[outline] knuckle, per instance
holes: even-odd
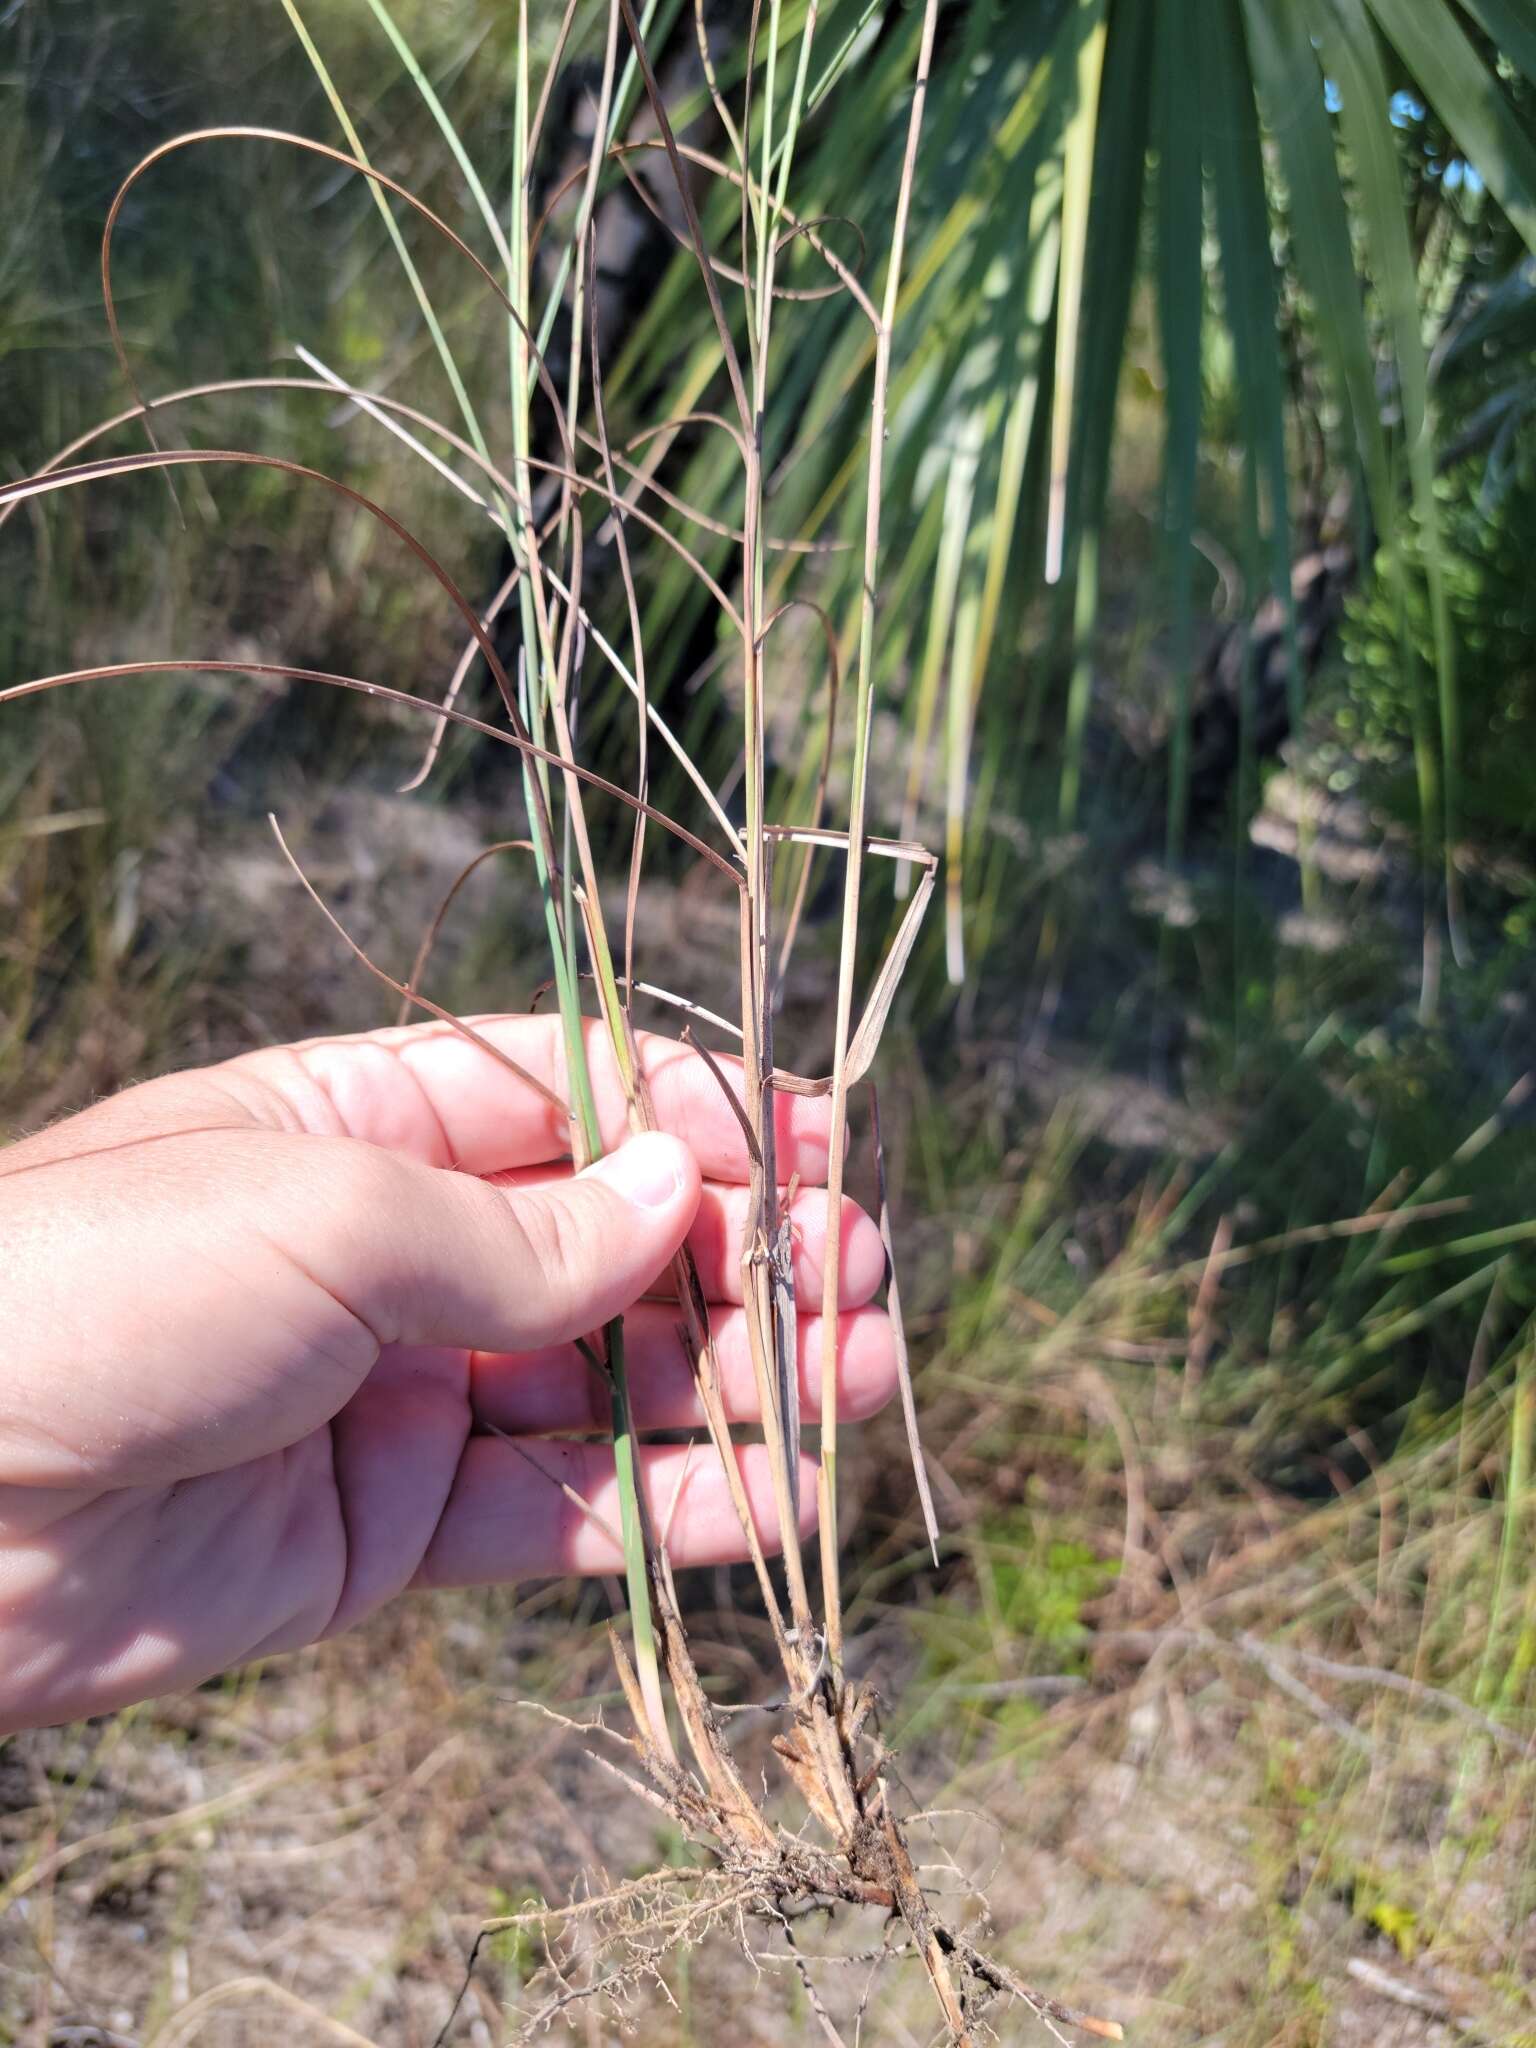
[[[373,1213],[392,1214],[405,1213],[413,1192],[410,1164],[380,1149],[347,1140],[317,1139],[317,1148],[324,1146],[330,1198],[339,1214],[349,1218],[367,1216]]]
[[[601,1243],[601,1234],[589,1202],[580,1198],[586,1190],[573,1190],[560,1196],[536,1192],[511,1205],[511,1214],[527,1257],[541,1281],[550,1315],[560,1320],[576,1309],[590,1282],[595,1250]]]
[[[421,1192],[410,1163],[382,1151],[347,1140],[319,1140],[325,1149],[326,1198],[331,1216],[357,1265],[358,1293],[373,1306],[365,1319],[379,1343],[392,1341],[414,1321],[429,1327],[438,1309],[432,1260],[415,1256],[416,1246],[405,1220],[418,1214]],[[405,1238],[411,1255],[403,1255]]]

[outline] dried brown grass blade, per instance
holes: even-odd
[[[482,864],[502,852],[521,851],[534,854],[533,841],[526,839],[513,839],[494,843],[484,848],[463,867],[450,885],[422,939],[406,983],[408,991],[419,990],[446,916],[461,889]],[[397,1023],[405,1024],[411,1007],[411,996],[402,997]]]
[[[526,156],[530,164],[538,162],[539,149],[553,89],[561,70],[579,0],[568,0],[548,63],[539,99],[529,129]]]
[[[632,462],[615,449],[611,459],[631,482],[649,492],[690,523],[718,537],[740,545],[745,541],[744,531],[710,515],[661,484],[651,472]],[[815,555],[847,551],[848,543],[841,541],[812,541],[764,536],[761,544],[770,551],[784,554]],[[598,437],[578,426],[578,438],[582,445],[601,453]],[[652,435],[666,430],[659,428],[651,430]],[[623,509],[628,510],[628,498],[623,501]]]
[[[694,0],[695,38],[707,89],[714,111],[739,163],[745,164],[745,154],[741,135],[720,89],[709,40],[705,16],[705,0]]]
[[[295,148],[346,167],[402,200],[470,262],[519,331],[529,349],[539,383],[552,407],[560,446],[573,461],[574,450],[560,398],[530,332],[505,289],[470,245],[408,188],[345,151],[302,135],[262,126],[232,124],[191,131],[168,139],[138,160],[116,192],[104,226],[101,249],[101,269],[104,306],[115,354],[135,400],[143,401],[122,336],[112,284],[111,248],[118,221],[130,189],[157,163],[179,150],[215,141],[260,140]],[[146,407],[145,429],[155,447],[152,417]]]
[[[869,1090],[877,1189],[878,1225],[886,1259],[886,1309],[891,1322],[898,1373],[899,1392],[913,1472],[934,1565],[939,1566],[938,1525],[921,1442],[909,1355],[901,1307],[877,1088],[871,1082]]]
[[[664,1766],[660,1753],[652,1744],[649,1737],[652,1721],[651,1709],[642,1691],[638,1677],[618,1631],[610,1623],[607,1631],[611,1654],[637,1735],[636,1739],[652,1773],[659,1783],[665,1784],[675,1766]]]
[[[798,1360],[792,1350],[793,1414],[791,1419],[784,1396],[781,1343],[771,1322],[766,1328],[754,1285],[763,1267],[772,1270],[777,1236],[772,1244],[752,1244],[745,1258],[749,1269],[743,1275],[750,1348],[766,1442],[773,1469],[792,1607],[797,1629],[807,1629],[810,1620],[802,1570],[798,1572],[799,1472]],[[685,1027],[682,1038],[704,1061],[743,1132],[755,1180],[766,1173],[762,1145],[743,1106],[710,1051]]]
[[[472,604],[434,555],[399,521],[364,494],[324,472],[284,458],[240,450],[156,450],[150,453],[123,456],[54,470],[0,488],[0,503],[31,497],[105,478],[143,471],[221,465],[267,468],[324,486],[365,511],[401,542],[445,591],[471,630],[496,680],[515,738],[531,746],[510,679]],[[551,869],[555,866],[553,831],[536,778],[528,778],[536,834],[546,846]],[[146,409],[146,431],[151,431]]]
[[[900,982],[910,958],[936,880],[937,864],[931,857],[920,873],[918,885],[911,897],[846,1054],[844,1086],[850,1089],[866,1076],[873,1063]]]
[[[697,555],[663,522],[640,507],[632,494],[625,495],[564,464],[528,456],[520,459],[527,467],[565,482],[579,492],[606,500],[618,514],[634,519],[677,554],[719,606],[725,616],[739,633],[744,630],[741,615],[723,588],[704,566]]]
[[[382,684],[333,672],[277,663],[242,662],[213,658],[165,658],[121,663],[88,665],[0,688],[0,704],[76,683],[124,679],[154,673],[232,674],[316,683],[343,689],[433,717],[442,716],[497,743],[509,746],[530,758],[566,768],[594,788],[632,808],[639,802],[631,793],[585,766],[562,761],[559,755],[513,733],[456,710],[445,714],[441,704]],[[739,869],[673,819],[647,803],[646,818],[667,831],[741,890],[743,882]]]
[[[720,298],[691,186],[683,167],[684,161],[631,0],[618,0],[653,113],[669,160],[715,325],[742,432],[750,440],[753,430],[753,420],[734,339]]]
[[[667,216],[627,159],[637,151],[665,146],[654,140],[615,146],[609,153],[617,162],[632,191],[655,220],[683,249],[691,246],[686,235]],[[851,288],[840,274],[836,283],[802,288],[775,283],[771,290],[775,302],[819,303]],[[775,246],[777,250],[793,238],[804,238],[834,268],[832,257],[814,230],[833,221],[844,223],[845,216],[826,216],[793,225]],[[679,154],[686,160],[750,192],[751,184],[728,166],[708,157],[707,152],[679,144]],[[715,277],[746,290],[751,282],[745,271],[711,255],[706,258]]]
[[[713,1055],[692,1031],[686,1024],[679,1036],[704,1062],[717,1084],[723,1098],[740,1128],[751,1162],[760,1170],[762,1166],[762,1155],[757,1136],[745,1113],[740,1099]]]
[[[781,1610],[738,1465],[720,1378],[718,1359],[710,1330],[707,1303],[693,1255],[685,1243],[673,1261],[672,1272],[680,1307],[679,1336],[698,1390],[709,1431],[757,1578],[766,1614],[788,1674],[793,1675],[795,1665],[790,1653]],[[635,1063],[635,1104],[646,1127],[655,1128],[655,1113],[643,1067]],[[695,1040],[694,1049],[703,1052]]]
[[[346,948],[374,977],[402,998],[403,1002],[422,1009],[445,1024],[496,1061],[569,1119],[570,1109],[555,1091],[528,1071],[472,1027],[414,989],[402,983],[373,961],[349,934],[309,880],[289,846],[275,815],[268,813],[268,822],[279,848],[298,881]]]
[[[286,2016],[286,2026],[300,2021],[314,2038],[337,2044],[337,2048],[378,2048],[378,2044],[266,1976],[251,1974],[227,1979],[200,1994],[178,2010],[157,2037],[158,2048],[182,2048],[203,2032],[203,2023],[215,2009],[232,2005],[253,2005],[267,1999]],[[279,2031],[287,2032],[283,2023],[275,2023]]]
[[[800,1504],[799,1454],[801,1441],[801,1415],[796,1294],[793,1273],[792,1227],[787,1198],[768,1251],[770,1301],[776,1387],[786,1459],[791,1508],[798,1528]]]
[[[709,425],[727,434],[735,444],[744,466],[749,459],[746,444],[739,428],[722,415],[708,410],[695,410],[673,416],[652,426],[638,430],[625,445],[627,451],[632,451],[654,443],[660,437],[673,436],[685,426],[695,424]]]
[[[425,783],[437,761],[451,721],[445,716],[439,719],[429,736],[421,763],[411,777],[397,786],[397,795],[411,794]],[[467,642],[455,666],[443,702],[449,712],[456,705],[474,662],[480,651],[477,639],[472,636]],[[480,624],[488,633],[499,618],[515,591],[522,575],[521,566],[514,566],[481,615]]]
[[[787,1671],[792,1672],[782,1611],[741,1477],[722,1389],[717,1356],[708,1327],[707,1311],[695,1267],[680,1256],[673,1269],[685,1311],[678,1328],[700,1396],[710,1436],[720,1461],[758,1583],[765,1611]]]
[[[622,1539],[609,1522],[598,1513],[576,1489],[540,1464],[517,1438],[486,1421],[478,1425],[488,1434],[504,1442],[536,1473],[559,1492],[613,1546],[616,1553],[622,1554]],[[649,1726],[649,1720],[639,1719],[635,1725],[642,1731]]]
[[[719,1724],[699,1680],[678,1612],[669,1569],[654,1589],[656,1610],[660,1621],[666,1669],[691,1750],[718,1811],[724,1832],[751,1855],[773,1855],[777,1849],[773,1830],[747,1790],[729,1750],[721,1738]]]

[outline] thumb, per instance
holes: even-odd
[[[535,1188],[500,1186],[353,1139],[214,1127],[12,1168],[0,1176],[0,1457],[6,1475],[44,1486],[141,1486],[212,1471],[292,1445],[333,1418],[371,1372],[384,1344],[522,1352],[570,1340],[622,1312],[656,1280],[684,1240],[699,1201],[700,1177],[693,1151],[669,1135],[637,1137],[581,1175]]]
[[[450,1175],[466,1213],[449,1249],[431,1237],[419,1247],[414,1286],[401,1306],[400,1337],[411,1342],[514,1351],[558,1343],[591,1331],[629,1307],[659,1278],[685,1239],[700,1199],[700,1171],[690,1148],[669,1134],[638,1135],[569,1180],[534,1187],[501,1186]]]

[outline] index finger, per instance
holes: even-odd
[[[523,1071],[521,1076],[442,1021],[250,1053],[228,1064],[276,1088],[307,1129],[352,1136],[433,1164],[482,1175],[555,1161],[571,1153],[570,1121],[539,1088],[570,1101],[563,1026],[558,1015],[476,1017],[466,1020],[479,1036]],[[638,1047],[660,1127],[688,1143],[708,1179],[745,1182],[750,1163],[744,1130],[709,1065],[694,1049],[659,1034],[641,1033]],[[828,1099],[774,1093],[778,1178],[820,1185],[826,1179],[831,1119]],[[607,1030],[597,1020],[586,1020],[584,1044],[604,1147],[621,1143],[629,1128],[625,1093]],[[745,1098],[740,1060],[722,1055],[714,1062],[739,1103]]]

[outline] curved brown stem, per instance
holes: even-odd
[[[418,1007],[445,1024],[504,1067],[570,1120],[572,1114],[567,1103],[553,1090],[472,1027],[420,993],[412,986],[398,981],[374,961],[350,935],[310,881],[288,845],[275,814],[268,813],[268,821],[281,853],[301,885],[343,944],[367,971],[402,998],[404,1008]]]
[[[181,149],[217,140],[264,140],[299,149],[351,169],[404,201],[470,262],[525,339],[540,387],[552,405],[560,446],[574,462],[574,450],[560,398],[532,334],[505,289],[470,245],[407,187],[342,150],[307,137],[282,130],[252,125],[228,125],[193,131],[168,139],[138,161],[117,189],[104,226],[101,249],[101,267],[104,308],[115,354],[134,398],[144,404],[122,336],[112,285],[111,260],[112,242],[124,202],[131,188],[158,162]],[[145,404],[146,431],[155,446],[150,408]]]
[[[665,830],[743,891],[746,881],[740,869],[675,820],[589,768],[572,762],[524,737],[456,710],[447,711],[438,703],[391,687],[338,673],[286,664],[206,659],[170,658],[81,667],[0,688],[0,705],[80,682],[120,679],[154,673],[196,673],[262,676],[329,685],[435,717],[446,716],[454,723],[577,776],[582,781],[631,808],[642,808],[648,820]]]
[[[485,861],[500,853],[515,850],[534,853],[533,843],[526,839],[513,839],[496,842],[482,849],[458,873],[440,903],[422,939],[403,990],[397,1023],[405,1024],[448,912],[462,887]]]

